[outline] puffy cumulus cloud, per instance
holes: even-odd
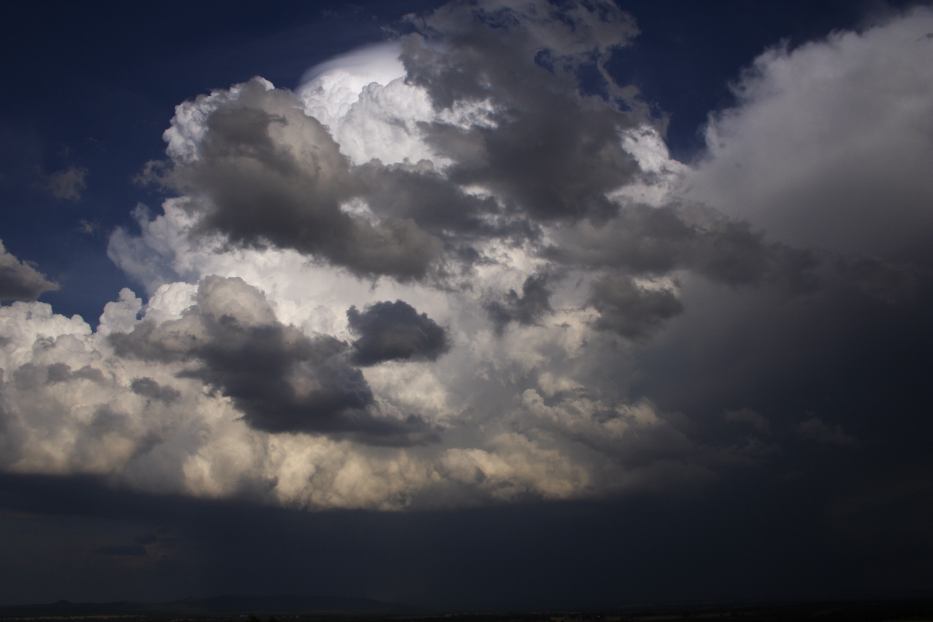
[[[79,464],[89,470],[107,468],[113,459],[126,456],[131,447],[120,441],[119,416],[115,414],[116,400],[112,401],[112,377],[88,344],[92,336],[91,328],[79,317],[67,318],[53,314],[48,304],[18,302],[2,308],[3,360],[2,421],[4,453],[3,462],[6,469],[45,472],[68,472]]]
[[[362,312],[352,306],[347,312],[350,330],[359,336],[352,344],[353,351],[352,360],[359,365],[372,365],[391,360],[435,360],[449,349],[446,331],[424,313],[419,314],[412,306],[400,300],[393,302],[379,302],[366,307]]]
[[[15,303],[0,310],[0,326],[5,339],[2,350],[3,384],[0,422],[4,469],[19,472],[102,474],[125,485],[156,492],[179,492],[208,496],[247,494],[262,498],[321,506],[389,505],[386,491],[369,482],[367,490],[360,490],[357,483],[377,481],[379,472],[404,457],[393,451],[367,459],[364,451],[347,455],[345,443],[320,438],[273,435],[252,431],[228,400],[210,392],[197,379],[180,373],[179,364],[158,365],[114,355],[108,336],[93,332],[79,317],[67,318],[53,314],[47,304]]]
[[[4,372],[0,424],[3,430],[5,470],[32,473],[94,473],[135,489],[213,497],[237,496],[310,508],[357,507],[388,509],[458,505],[536,498],[571,498],[644,487],[657,466],[627,465],[611,459],[611,443],[592,448],[574,429],[591,425],[603,415],[567,407],[561,427],[515,398],[540,375],[546,400],[585,381],[584,344],[589,332],[587,311],[559,310],[536,324],[498,339],[486,313],[485,288],[459,294],[414,283],[348,281],[340,269],[307,261],[294,251],[204,247],[184,229],[195,222],[181,206],[143,224],[143,235],[134,248],[155,260],[156,274],[191,273],[194,283],[154,281],[146,304],[127,289],[105,306],[96,331],[79,318],[56,316],[47,305],[16,303],[0,313]],[[354,368],[354,352],[383,348],[398,336],[406,337],[406,363]],[[592,396],[600,387],[591,386],[584,397],[613,412],[626,412],[620,395]],[[520,278],[522,269],[488,267],[488,284]],[[553,295],[562,306],[580,297],[575,285],[562,283]],[[371,305],[372,298],[411,300],[431,316],[401,302]],[[516,265],[532,269],[535,263],[513,255]],[[356,329],[345,309],[358,305]],[[637,443],[638,432],[613,438]],[[366,348],[347,345],[357,335]],[[143,263],[126,248],[122,257]],[[449,336],[440,325],[458,327]],[[572,423],[573,416],[587,418],[588,423]]]
[[[259,79],[180,104],[166,136],[169,161],[153,168],[160,180],[186,195],[162,206],[167,216],[190,219],[186,234],[204,238],[219,234],[221,241],[259,248],[268,243],[346,268],[360,276],[439,282],[446,286],[467,286],[482,264],[497,263],[504,244],[532,253],[552,240],[571,249],[547,255],[550,261],[586,264],[572,246],[600,247],[584,237],[597,237],[626,256],[599,259],[615,265],[630,258],[636,270],[696,269],[733,280],[754,281],[770,253],[756,234],[729,222],[698,231],[670,208],[657,214],[637,201],[639,187],[667,187],[685,168],[672,160],[633,91],[620,90],[603,70],[605,96],[582,94],[578,75],[594,63],[601,69],[614,50],[628,44],[636,32],[633,21],[612,3],[455,3],[409,21],[414,32],[396,41],[355,52],[313,68],[296,94]],[[141,258],[148,249],[163,255],[180,241],[146,239],[163,226],[159,218],[144,227],[142,241],[118,229],[111,240],[111,254],[121,266],[146,281],[191,278],[191,273],[152,273],[153,260]],[[650,257],[641,258],[646,226],[650,231]],[[657,191],[648,202],[663,204]],[[622,235],[632,243],[613,244]]]
[[[372,84],[383,86],[405,76],[404,68],[399,59],[398,45],[393,42],[384,42],[355,50],[335,57],[312,68],[303,76],[301,86],[298,90],[307,112],[333,131],[335,124],[346,117],[354,105],[360,100],[365,89]]]
[[[34,300],[45,292],[57,290],[59,286],[50,280],[29,263],[21,260],[7,250],[0,240],[0,301],[13,301],[17,300],[26,301]]]
[[[933,216],[927,205],[933,186],[928,171],[932,162],[929,141],[933,116],[933,41],[926,35],[933,30],[933,11],[928,7],[919,7],[858,32],[835,32],[826,39],[795,47],[779,46],[761,54],[734,85],[737,106],[712,115],[707,131],[708,156],[689,177],[689,194],[768,232],[773,239],[838,252],[898,257],[923,252]]]
[[[216,234],[242,246],[289,248],[344,268],[363,277],[389,276],[404,281],[448,274],[451,265],[475,262],[478,252],[474,246],[485,239],[509,235],[527,238],[531,228],[516,215],[504,213],[500,202],[451,182],[432,161],[392,158],[382,154],[385,160],[358,158],[355,165],[346,157],[347,138],[308,114],[320,108],[306,102],[304,112],[296,94],[258,79],[179,105],[171,127],[166,133],[168,162],[150,164],[143,176],[185,194],[179,200],[195,220],[190,232],[206,238]],[[366,127],[372,111],[357,111],[359,102],[346,113],[363,115],[363,121],[347,116],[339,117],[349,127],[360,129],[369,146],[379,141]],[[112,248],[128,248],[138,243],[120,231],[112,239]],[[382,102],[401,115],[409,114],[404,99]],[[399,151],[399,139],[386,140],[386,148]],[[339,97],[340,89],[323,91],[328,97]],[[367,87],[370,91],[382,88],[375,82]]]
[[[531,325],[520,324],[500,337],[486,314],[484,290],[461,294],[432,290],[416,284],[351,285],[336,269],[301,261],[290,252],[231,249],[219,253],[190,249],[212,259],[202,269],[220,271],[232,277],[198,276],[198,285],[178,282],[158,285],[145,305],[127,289],[104,309],[97,332],[78,318],[62,318],[43,305],[13,305],[6,314],[31,330],[2,344],[18,358],[3,364],[8,379],[18,374],[20,385],[4,392],[4,437],[17,447],[6,469],[24,472],[96,473],[137,489],[215,497],[232,495],[315,508],[354,507],[393,509],[537,498],[569,498],[692,481],[711,466],[677,469],[669,454],[710,462],[693,438],[682,443],[678,434],[648,434],[647,427],[671,430],[665,416],[642,404],[627,406],[622,394],[590,377],[590,353],[606,350],[587,346],[593,316],[586,310],[567,309],[585,296],[585,289],[562,281],[554,288],[554,311]],[[430,317],[390,302],[420,329],[435,317],[453,328],[446,357],[364,368],[362,375],[352,367],[353,348],[344,344],[354,334],[345,302],[357,303],[379,332],[399,318],[365,306],[373,298],[405,298],[430,311]],[[667,452],[644,449],[645,460],[629,463],[619,459],[618,452],[636,452],[644,439],[663,446],[659,438],[678,441]],[[314,418],[330,407],[343,408],[322,421]],[[38,312],[54,330],[40,328]],[[249,276],[258,287],[249,285],[235,275]]]
[[[343,153],[355,164],[363,164],[376,158],[384,164],[416,163],[422,160],[436,160],[436,155],[424,140],[417,124],[432,120],[434,115],[430,99],[425,90],[405,82],[405,70],[399,58],[401,48],[397,42],[388,42],[358,50],[317,65],[306,74],[297,92],[306,113],[317,119],[328,128]]]
[[[142,300],[136,296],[134,292],[128,288],[123,288],[119,293],[117,300],[106,303],[99,319],[98,332],[104,336],[114,332],[124,332],[132,330],[138,319],[143,305]]]
[[[631,19],[611,3],[482,2],[454,3],[409,21],[415,32],[395,43],[363,50],[348,71],[370,81],[354,98],[328,83],[354,83],[339,65],[324,63],[301,89],[307,111],[325,118],[341,149],[358,165],[357,178],[370,187],[362,213],[412,219],[444,243],[448,259],[467,261],[480,273],[484,262],[502,261],[493,254],[499,240],[544,248],[530,251],[549,261],[573,266],[621,268],[651,276],[687,269],[738,286],[780,279],[798,289],[807,284],[812,261],[808,253],[765,241],[760,232],[706,208],[682,207],[671,197],[688,167],[671,159],[662,138],[632,91],[618,88],[604,71],[606,97],[586,96],[577,89],[579,73],[593,63],[600,68],[614,51],[630,43],[637,31]],[[489,303],[498,323],[536,314],[505,295],[507,300]],[[378,57],[368,74],[355,64],[363,57]],[[378,127],[384,126],[396,134],[389,138]],[[336,108],[326,108],[330,100],[341,102]]]
[[[340,207],[359,193],[353,182],[348,162],[322,124],[302,111],[294,92],[275,89],[267,82],[256,79],[223,93],[216,93],[193,102],[176,114],[173,131],[167,134],[171,161],[160,180],[190,197],[188,205],[198,215],[197,231],[222,234],[235,243],[258,246],[270,243],[320,257],[362,275],[392,275],[402,280],[423,277],[439,252],[438,242],[409,219],[382,218],[375,222]]]
[[[638,443],[640,426],[665,426],[649,407],[598,401],[571,379],[555,376],[541,381],[541,398],[533,390],[517,403],[512,388],[493,375],[485,380],[493,397],[483,406],[472,395],[467,402],[484,411],[478,417],[461,412],[450,418],[428,412],[442,428],[434,431],[391,409],[399,399],[376,374],[375,389],[348,363],[348,347],[331,336],[311,337],[278,322],[263,294],[240,280],[206,276],[183,311],[166,286],[145,305],[126,291],[106,309],[96,332],[78,317],[63,318],[41,303],[16,303],[1,309],[3,388],[0,399],[4,470],[28,473],[92,473],[140,490],[208,496],[236,496],[314,508],[351,507],[394,509],[532,498],[571,498],[643,485],[637,466],[612,461],[612,439]],[[457,387],[436,384],[447,375],[437,372],[434,407],[446,402],[458,413]],[[426,409],[432,404],[425,375],[414,370],[414,390]],[[602,427],[614,436],[594,448],[589,445]],[[466,370],[477,365],[476,353],[462,352]],[[527,368],[533,371],[549,363],[542,357]],[[469,388],[476,389],[482,378],[472,378]],[[429,435],[432,443],[411,445]],[[501,413],[486,412],[494,403]]]
[[[357,507],[386,509],[591,496],[711,478],[733,445],[700,439],[681,419],[631,390],[631,345],[606,338],[598,321],[610,312],[593,302],[593,283],[613,270],[655,278],[691,263],[681,256],[653,258],[651,246],[676,249],[678,239],[703,237],[669,208],[642,206],[624,190],[678,173],[633,95],[609,81],[604,62],[636,32],[630,19],[609,3],[491,3],[449,6],[412,22],[415,31],[395,42],[342,57],[313,69],[295,93],[258,79],[181,103],[165,135],[167,160],[148,165],[142,176],[174,194],[155,215],[142,205],[133,212],[140,231],[115,230],[109,241],[108,256],[149,293],[146,303],[127,289],[105,306],[96,331],[78,318],[62,318],[43,305],[5,307],[2,421],[8,471],[97,474],[138,489],[214,497],[237,496],[316,508]],[[598,260],[554,252],[567,229],[612,237],[622,228],[634,245],[642,237],[633,220],[658,220],[659,237],[627,262],[609,254]],[[593,64],[605,75],[605,97],[579,93],[577,76]],[[467,72],[464,81],[454,76],[457,63]]]
[[[490,101],[463,101],[446,110],[435,110],[431,97],[426,89],[409,81],[401,59],[402,47],[400,41],[391,41],[363,48],[320,64],[308,71],[297,91],[307,114],[319,120],[331,133],[342,151],[353,164],[362,165],[375,159],[384,164],[416,164],[429,162],[433,168],[444,169],[452,162],[430,146],[423,124],[439,120],[456,127],[467,128],[478,125],[492,125]]]
[[[201,380],[230,397],[251,426],[271,432],[323,432],[338,436],[345,435],[364,441],[386,444],[420,442],[430,438],[431,431],[413,415],[402,421],[373,415],[373,394],[361,373],[350,364],[346,344],[330,336],[307,337],[296,328],[280,324],[261,292],[237,278],[209,277],[200,282],[195,304],[187,309],[179,319],[158,323],[145,321],[137,324],[130,333],[111,333],[110,340],[119,356],[161,362],[178,362],[193,359],[199,362],[179,373]],[[141,394],[141,381],[133,380],[132,391]],[[390,340],[386,335],[365,335],[371,339]],[[144,384],[149,393],[165,389]]]

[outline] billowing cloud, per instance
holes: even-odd
[[[44,293],[58,289],[58,285],[50,280],[29,263],[21,260],[8,251],[0,240],[0,301],[24,300],[25,301],[34,300]]]
[[[171,169],[164,174],[163,182],[188,194],[191,208],[199,215],[198,231],[224,233],[231,241],[254,246],[269,244],[294,249],[325,259],[361,275],[392,275],[403,280],[423,277],[439,253],[438,242],[408,218],[386,218],[376,222],[341,207],[360,192],[355,186],[347,160],[322,124],[303,113],[293,92],[274,89],[267,82],[257,79],[224,93],[189,102],[176,116],[175,126],[169,130]],[[204,124],[194,131],[185,124],[196,109]],[[189,133],[197,137],[197,143],[189,145],[183,138]],[[190,151],[174,147],[183,143]]]
[[[550,303],[550,292],[547,287],[548,275],[530,275],[522,284],[521,295],[511,288],[501,300],[496,299],[487,302],[486,309],[491,318],[501,331],[509,322],[517,322],[523,324],[531,324],[536,322],[552,310]]]
[[[585,222],[556,229],[553,235],[554,243],[544,251],[556,261],[593,268],[608,268],[646,276],[657,276],[678,271],[690,271],[716,281],[735,286],[748,286],[766,282],[779,283],[792,289],[805,289],[813,279],[816,258],[806,250],[766,240],[763,233],[751,229],[748,224],[730,219],[704,205],[678,206],[676,197],[669,197],[667,206],[654,207],[643,204],[626,205],[617,217],[600,226]]]
[[[594,284],[591,302],[599,312],[599,317],[596,323],[597,327],[617,333],[621,336],[634,339],[644,337],[657,328],[666,320],[681,313],[684,307],[675,293],[666,287],[647,287],[637,284],[629,277],[622,275],[603,278]]]
[[[933,166],[927,138],[918,139],[917,130],[930,124],[929,63],[933,50],[922,35],[933,27],[933,12],[920,7],[858,32],[840,32],[796,48],[778,47],[762,54],[736,84],[737,105],[710,117],[707,153],[671,190],[682,202],[716,208],[758,238],[757,248],[771,249],[767,255],[743,253],[747,258],[766,257],[767,262],[737,261],[736,266],[767,276],[763,279],[724,279],[725,283],[758,282],[754,287],[722,287],[705,282],[708,271],[680,274],[678,296],[685,309],[636,356],[643,391],[655,397],[659,408],[692,412],[695,425],[720,434],[723,411],[748,421],[759,433],[783,438],[786,453],[848,450],[872,454],[850,468],[858,476],[895,477],[903,453],[918,450],[914,435],[928,424],[914,417],[931,403],[931,394],[914,382],[930,365],[924,351],[932,336],[925,318],[932,309],[929,246],[919,240],[927,226],[933,188],[918,168]],[[788,448],[803,439],[808,449]],[[929,461],[915,467],[929,473]]]
[[[779,46],[762,53],[733,86],[738,105],[712,115],[706,132],[708,155],[688,178],[689,194],[768,233],[772,239],[797,245],[848,253],[895,256],[922,252],[932,216],[926,201],[933,190],[933,182],[926,173],[930,158],[927,138],[933,130],[933,69],[930,64],[933,42],[927,35],[933,26],[933,15],[928,7],[917,7],[908,13],[859,32],[835,32],[826,39],[795,47]]]
[[[453,112],[462,107],[482,103],[485,113],[468,128],[439,119],[427,126],[427,142],[440,155],[452,160],[447,173],[456,183],[486,187],[500,195],[505,203],[541,220],[590,218],[603,219],[616,212],[616,205],[605,196],[635,174],[638,165],[622,145],[621,132],[635,125],[639,116],[621,110],[600,97],[581,95],[577,88],[577,71],[589,63],[599,68],[614,48],[628,44],[637,31],[632,20],[612,2],[572,3],[560,8],[543,1],[514,3],[487,2],[476,6],[458,2],[446,5],[424,19],[412,20],[417,32],[403,39],[401,57],[411,83],[425,88],[437,110]],[[625,98],[605,71],[601,75],[611,100]]]
[[[77,317],[63,318],[42,303],[17,303],[0,309],[4,376],[0,409],[4,443],[3,468],[12,472],[101,474],[118,483],[151,492],[179,492],[201,496],[238,496],[315,508],[362,507],[393,509],[528,498],[565,498],[681,480],[689,475],[660,467],[670,456],[650,453],[636,463],[621,465],[608,458],[618,442],[640,444],[642,424],[670,431],[672,425],[650,408],[596,400],[576,382],[547,373],[537,380],[541,397],[511,404],[510,386],[492,378],[486,388],[509,413],[507,418],[468,417],[445,421],[439,412],[426,411],[422,422],[403,406],[410,397],[387,390],[378,374],[374,378],[378,391],[349,363],[350,348],[330,336],[309,337],[277,321],[262,293],[238,279],[206,277],[183,303],[165,286],[141,309],[139,300],[126,291],[107,307],[96,332]],[[427,388],[425,363],[408,363],[394,369],[414,369],[415,393]],[[462,363],[475,370],[470,383],[482,383],[482,363],[472,358]],[[687,439],[668,451],[704,454]],[[612,436],[581,444],[578,434],[599,438],[602,425],[613,429]],[[605,419],[607,412],[618,412],[618,424]],[[517,364],[526,366],[524,354],[515,353]]]
[[[613,2],[488,2],[452,4],[408,20],[404,36],[314,67],[294,93],[259,78],[180,103],[166,133],[166,159],[145,171],[169,195],[158,209],[136,207],[137,234],[120,228],[110,238],[108,254],[149,295],[145,302],[127,289],[105,307],[97,329],[34,301],[0,307],[0,465],[13,473],[97,474],[138,490],[250,499],[302,507],[399,509],[606,496],[631,491],[678,491],[713,485],[737,471],[769,481],[789,481],[830,453],[861,475],[870,466],[880,479],[896,476],[899,449],[916,449],[918,472],[930,472],[920,446],[931,425],[917,415],[927,411],[933,281],[924,237],[931,204],[929,126],[930,11],[921,8],[870,28],[764,54],[737,83],[735,106],[711,116],[706,153],[690,166],[670,158],[658,123],[635,90],[617,84],[606,67],[636,37],[636,25]],[[19,298],[30,301],[51,284],[36,272],[41,284]],[[15,270],[32,269],[10,256]]]
[[[621,139],[625,130],[647,121],[633,92],[620,90],[603,67],[613,49],[627,44],[636,31],[631,19],[611,3],[571,4],[559,10],[542,1],[515,5],[488,3],[475,10],[460,4],[440,8],[423,20],[413,19],[414,32],[395,42],[363,49],[312,69],[296,94],[258,79],[181,104],[166,136],[168,162],[150,165],[147,175],[184,194],[200,234],[219,233],[238,245],[289,248],[343,267],[360,276],[388,276],[401,280],[448,279],[486,258],[490,241],[519,244],[540,238],[536,221],[595,219],[601,221],[615,213],[617,205],[607,194],[635,180],[640,166]],[[577,90],[577,73],[594,62],[611,96],[584,95]],[[442,40],[447,52],[437,55],[436,42]],[[483,84],[481,94],[464,85]],[[520,74],[528,76],[520,82],[509,77]]]
[[[181,371],[181,375],[200,379],[232,399],[253,427],[272,432],[323,432],[385,443],[418,442],[430,437],[430,431],[413,416],[401,422],[372,415],[373,395],[361,372],[350,364],[347,344],[329,336],[307,337],[295,328],[280,324],[261,292],[237,278],[208,277],[199,284],[195,303],[178,319],[161,323],[141,322],[130,333],[114,333],[109,336],[118,355],[163,362],[174,362],[194,358],[199,364]],[[133,391],[142,395],[165,394],[166,389],[136,379],[131,386]],[[379,345],[393,345],[385,334],[367,335],[371,340],[384,339]],[[357,347],[353,360],[370,351]]]
[[[359,337],[352,344],[353,351],[352,360],[358,365],[372,365],[391,360],[435,360],[450,348],[445,330],[424,313],[419,314],[412,306],[400,300],[393,302],[386,301],[373,304],[360,311],[353,307],[346,311],[350,330]]]

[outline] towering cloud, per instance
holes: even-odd
[[[9,472],[98,474],[135,489],[217,497],[237,496],[303,507],[399,509],[692,489],[741,475],[787,482],[832,456],[852,474],[851,492],[868,469],[884,482],[904,475],[897,453],[915,450],[914,473],[931,473],[921,442],[930,433],[928,376],[933,283],[927,235],[933,191],[929,181],[933,13],[921,8],[880,24],[798,47],[768,50],[738,79],[734,107],[711,114],[706,151],[690,166],[671,159],[650,106],[611,76],[609,60],[635,41],[636,25],[614,2],[457,2],[407,20],[399,37],[313,68],[294,93],[258,78],[181,103],[166,133],[166,160],[148,165],[145,175],[169,195],[158,212],[135,211],[139,232],[115,231],[108,254],[149,293],[145,302],[127,290],[106,306],[97,329],[32,300],[55,285],[3,250],[3,297],[22,301],[0,308],[0,465]]]

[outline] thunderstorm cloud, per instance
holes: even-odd
[[[95,324],[36,300],[59,287],[36,267],[0,248],[0,470],[18,474],[103,477],[121,489],[193,498],[240,499],[306,509],[414,510],[553,500],[621,498],[636,493],[685,494],[759,474],[764,482],[789,482],[821,461],[849,460],[851,489],[861,468],[881,482],[903,477],[905,453],[915,476],[930,475],[928,374],[933,306],[933,138],[933,11],[921,7],[802,44],[768,47],[733,81],[729,107],[709,113],[699,154],[688,162],[673,159],[664,140],[668,118],[614,68],[614,60],[640,44],[636,20],[611,1],[486,1],[453,3],[408,16],[382,40],[312,67],[295,89],[258,77],[180,101],[164,132],[165,156],[140,165],[137,177],[162,204],[133,210],[132,224],[112,229],[106,254],[135,285],[112,295]],[[69,168],[48,179],[50,193],[75,202],[86,190],[85,169]],[[156,545],[108,544],[96,549],[103,556],[135,558]]]

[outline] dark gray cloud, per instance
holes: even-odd
[[[188,309],[182,318],[157,324],[145,320],[130,333],[113,333],[110,339],[117,353],[122,356],[167,362],[193,360],[198,364],[181,372],[182,376],[198,378],[231,398],[252,427],[271,432],[300,432],[330,434],[375,444],[406,444],[423,442],[432,438],[433,431],[414,415],[402,420],[377,414],[372,392],[361,372],[351,364],[351,352],[346,344],[330,336],[307,337],[294,327],[279,323],[261,292],[237,278],[210,277],[202,281],[198,291],[198,304]],[[144,395],[153,391],[153,387],[138,379],[132,389]]]
[[[191,205],[200,215],[200,232],[222,232],[233,242],[254,247],[270,244],[311,254],[365,276],[391,275],[402,280],[423,278],[440,255],[440,242],[408,218],[384,218],[377,223],[341,210],[341,204],[364,192],[351,175],[349,164],[325,128],[318,121],[304,114],[293,92],[269,89],[257,79],[241,86],[236,100],[221,103],[207,118],[204,136],[196,158],[177,158],[169,170],[162,173],[162,181],[196,199]]]
[[[11,375],[17,386],[23,389],[33,389],[41,387],[47,384],[65,383],[74,380],[88,380],[100,384],[105,383],[105,377],[100,370],[89,366],[85,366],[73,372],[69,365],[62,363],[55,363],[48,365],[41,365],[33,363],[27,363],[16,368]]]
[[[58,289],[58,285],[49,279],[29,263],[21,260],[6,250],[1,240],[0,243],[0,302],[19,301],[30,301],[34,300],[44,293]]]
[[[269,431],[362,432],[379,436],[396,430],[391,421],[382,425],[371,417],[368,409],[373,403],[373,395],[361,373],[346,362],[346,344],[330,337],[306,338],[296,330],[278,325],[251,327],[243,327],[234,322],[225,322],[210,327],[209,339],[195,351],[203,365],[185,375],[199,378],[231,397],[252,426]]]
[[[429,142],[439,153],[455,161],[447,173],[452,181],[462,184],[477,184],[494,190],[512,208],[542,220],[591,218],[602,221],[617,210],[605,194],[628,182],[639,169],[633,158],[621,147],[620,132],[643,120],[643,116],[616,106],[626,98],[629,109],[638,102],[624,96],[604,71],[598,74],[608,97],[582,95],[578,89],[579,73],[585,66],[601,67],[614,48],[628,43],[637,31],[632,20],[613,3],[603,1],[557,5],[542,1],[521,4],[487,3],[451,3],[422,18],[411,20],[418,32],[403,39],[402,57],[409,81],[427,89],[437,109],[453,109],[459,105],[488,101],[492,106],[487,123],[466,129],[443,121],[424,125]]]
[[[76,379],[84,379],[99,383],[105,383],[105,378],[103,372],[98,369],[86,365],[81,368],[74,371],[67,364],[61,363],[55,363],[47,367],[48,383],[63,382],[67,382]]]
[[[178,400],[180,396],[180,392],[171,387],[162,385],[151,378],[147,377],[140,377],[134,379],[131,384],[131,390],[135,393],[154,400],[165,402],[172,402]]]
[[[551,311],[550,299],[551,293],[547,286],[549,276],[544,274],[530,276],[523,282],[521,294],[512,289],[500,300],[491,300],[485,306],[487,313],[500,331],[510,322],[514,322],[526,325],[534,324]]]
[[[428,85],[435,103],[440,107],[450,108],[460,100],[482,100],[510,85],[502,79],[518,64],[528,67],[533,63],[568,83],[575,83],[581,65],[591,61],[600,69],[615,48],[629,44],[638,32],[634,19],[614,3],[602,0],[556,4],[543,0],[530,0],[526,2],[450,2],[426,15],[410,16],[409,21],[419,35],[407,40],[402,59],[414,82]],[[443,43],[443,51],[454,55],[443,56],[430,43]],[[536,83],[538,75],[521,76],[524,82]],[[495,66],[496,53],[501,53],[500,69]]]
[[[754,283],[774,271],[775,248],[741,223],[721,222],[705,228],[686,223],[678,212],[633,205],[623,210],[605,195],[644,173],[622,145],[621,131],[650,121],[634,92],[619,88],[605,70],[605,62],[638,33],[632,19],[611,2],[530,3],[454,3],[409,21],[415,32],[400,39],[409,82],[426,88],[436,108],[448,114],[487,101],[468,127],[445,119],[421,125],[429,144],[453,165],[442,168],[427,162],[384,165],[377,160],[354,168],[320,122],[302,113],[296,96],[258,79],[197,101],[204,118],[186,156],[170,144],[171,166],[155,175],[192,198],[188,206],[200,215],[200,233],[220,232],[236,244],[293,248],[366,276],[390,275],[403,280],[450,274],[456,263],[469,265],[484,259],[477,243],[493,237],[512,242],[538,239],[540,221],[586,223],[590,231],[569,233],[557,249],[545,249],[550,259],[577,264],[599,264],[634,272],[663,273],[672,269],[691,269],[734,284]],[[465,185],[493,191],[494,196],[464,191]],[[372,213],[347,206],[347,202],[362,201]]]
[[[632,278],[624,275],[610,275],[597,280],[592,287],[591,303],[599,312],[599,317],[596,323],[597,328],[614,332],[623,337],[631,339],[638,339],[646,337],[661,326],[665,321],[681,313],[685,308],[674,292],[666,288],[646,288],[635,283]]]
[[[620,211],[617,217],[606,223],[597,224],[585,223],[560,229],[556,243],[544,250],[546,256],[556,261],[594,268],[616,268],[638,273],[663,274],[683,265],[688,250],[698,235],[698,231],[692,227],[671,208],[655,208],[645,205],[629,205]]]
[[[778,47],[762,54],[736,84],[737,106],[714,116],[709,127],[707,156],[689,173],[684,191],[691,201],[701,200],[737,220],[688,218],[688,209],[680,208],[686,223],[713,233],[699,255],[694,241],[684,246],[689,258],[672,253],[674,263],[725,284],[743,284],[755,287],[723,287],[686,275],[680,295],[687,310],[634,360],[639,376],[634,392],[652,396],[663,410],[689,413],[693,431],[706,438],[725,434],[719,423],[723,412],[755,411],[757,427],[781,439],[782,451],[797,459],[803,454],[858,453],[855,479],[870,477],[896,482],[908,460],[914,474],[931,472],[930,460],[918,457],[919,439],[929,433],[929,421],[916,415],[929,409],[933,396],[922,379],[933,365],[928,349],[933,340],[928,320],[933,308],[929,245],[920,240],[929,228],[930,177],[916,172],[933,164],[928,140],[916,140],[918,127],[929,127],[933,92],[929,75],[931,47],[919,45],[915,35],[928,30],[933,12],[917,8],[886,23],[797,48]],[[576,258],[596,264],[611,256],[610,240],[589,232],[573,245]],[[878,114],[884,118],[884,131],[864,132]],[[838,113],[846,101],[856,102],[843,116]],[[865,484],[848,479],[854,489]]]
[[[236,244],[293,248],[366,276],[388,275],[403,280],[448,275],[455,264],[470,265],[482,259],[477,244],[491,238],[508,242],[537,241],[541,222],[567,224],[556,248],[543,249],[551,260],[653,273],[687,268],[736,285],[754,283],[784,271],[791,280],[807,263],[785,247],[765,242],[762,235],[742,223],[726,220],[708,208],[700,223],[682,209],[628,205],[623,209],[606,195],[643,175],[633,156],[623,148],[622,131],[652,122],[634,92],[619,88],[603,68],[615,49],[628,44],[637,31],[631,18],[611,2],[552,4],[544,1],[521,3],[453,3],[409,22],[415,32],[400,39],[408,82],[425,88],[442,116],[420,128],[436,154],[453,162],[442,170],[428,162],[383,165],[378,159],[353,167],[322,124],[302,112],[296,95],[258,80],[238,86],[235,95],[212,102],[202,97],[206,120],[193,154],[170,150],[171,167],[154,175],[193,199],[190,207],[200,215],[200,232],[220,232]],[[480,107],[469,127],[448,120],[469,106]],[[599,89],[581,76],[595,67]],[[346,207],[356,201],[364,202],[370,213]],[[465,191],[469,187],[491,191],[494,196]]]
[[[404,164],[385,166],[376,160],[353,169],[354,179],[361,185],[367,204],[379,217],[414,221],[423,229],[444,242],[448,250],[455,252],[459,249],[468,248],[477,241],[492,238],[511,238],[522,240],[535,237],[536,229],[533,224],[519,214],[504,209],[494,197],[469,194],[431,166]]]
[[[769,282],[780,283],[790,291],[803,291],[815,286],[820,257],[811,252],[766,240],[763,232],[752,230],[748,224],[726,218],[708,208],[697,206],[682,207],[671,205],[660,207],[635,204],[623,207],[616,218],[601,224],[583,223],[559,230],[556,243],[544,249],[544,255],[562,263],[601,269],[615,269],[635,274],[662,275],[677,270],[688,270],[732,286],[746,286]]]
[[[449,344],[446,331],[424,313],[419,314],[412,306],[401,300],[380,302],[368,306],[361,312],[352,306],[347,312],[349,327],[358,337],[352,344],[352,359],[354,363],[365,366],[393,360],[406,361],[435,360],[448,350]]]
[[[899,453],[919,450],[915,436],[930,425],[915,416],[933,404],[933,397],[921,379],[933,365],[928,350],[933,340],[926,318],[933,310],[933,281],[927,274],[914,297],[895,300],[878,297],[859,282],[829,272],[818,289],[801,296],[788,297],[778,286],[768,286],[752,289],[713,288],[685,279],[680,295],[688,312],[683,314],[638,355],[635,364],[641,375],[633,391],[652,396],[664,410],[691,413],[692,429],[706,438],[724,434],[716,422],[726,412],[744,409],[756,412],[756,427],[769,430],[788,444],[800,438],[823,442],[827,449],[848,446],[867,453],[862,459],[880,464],[900,461]]]

